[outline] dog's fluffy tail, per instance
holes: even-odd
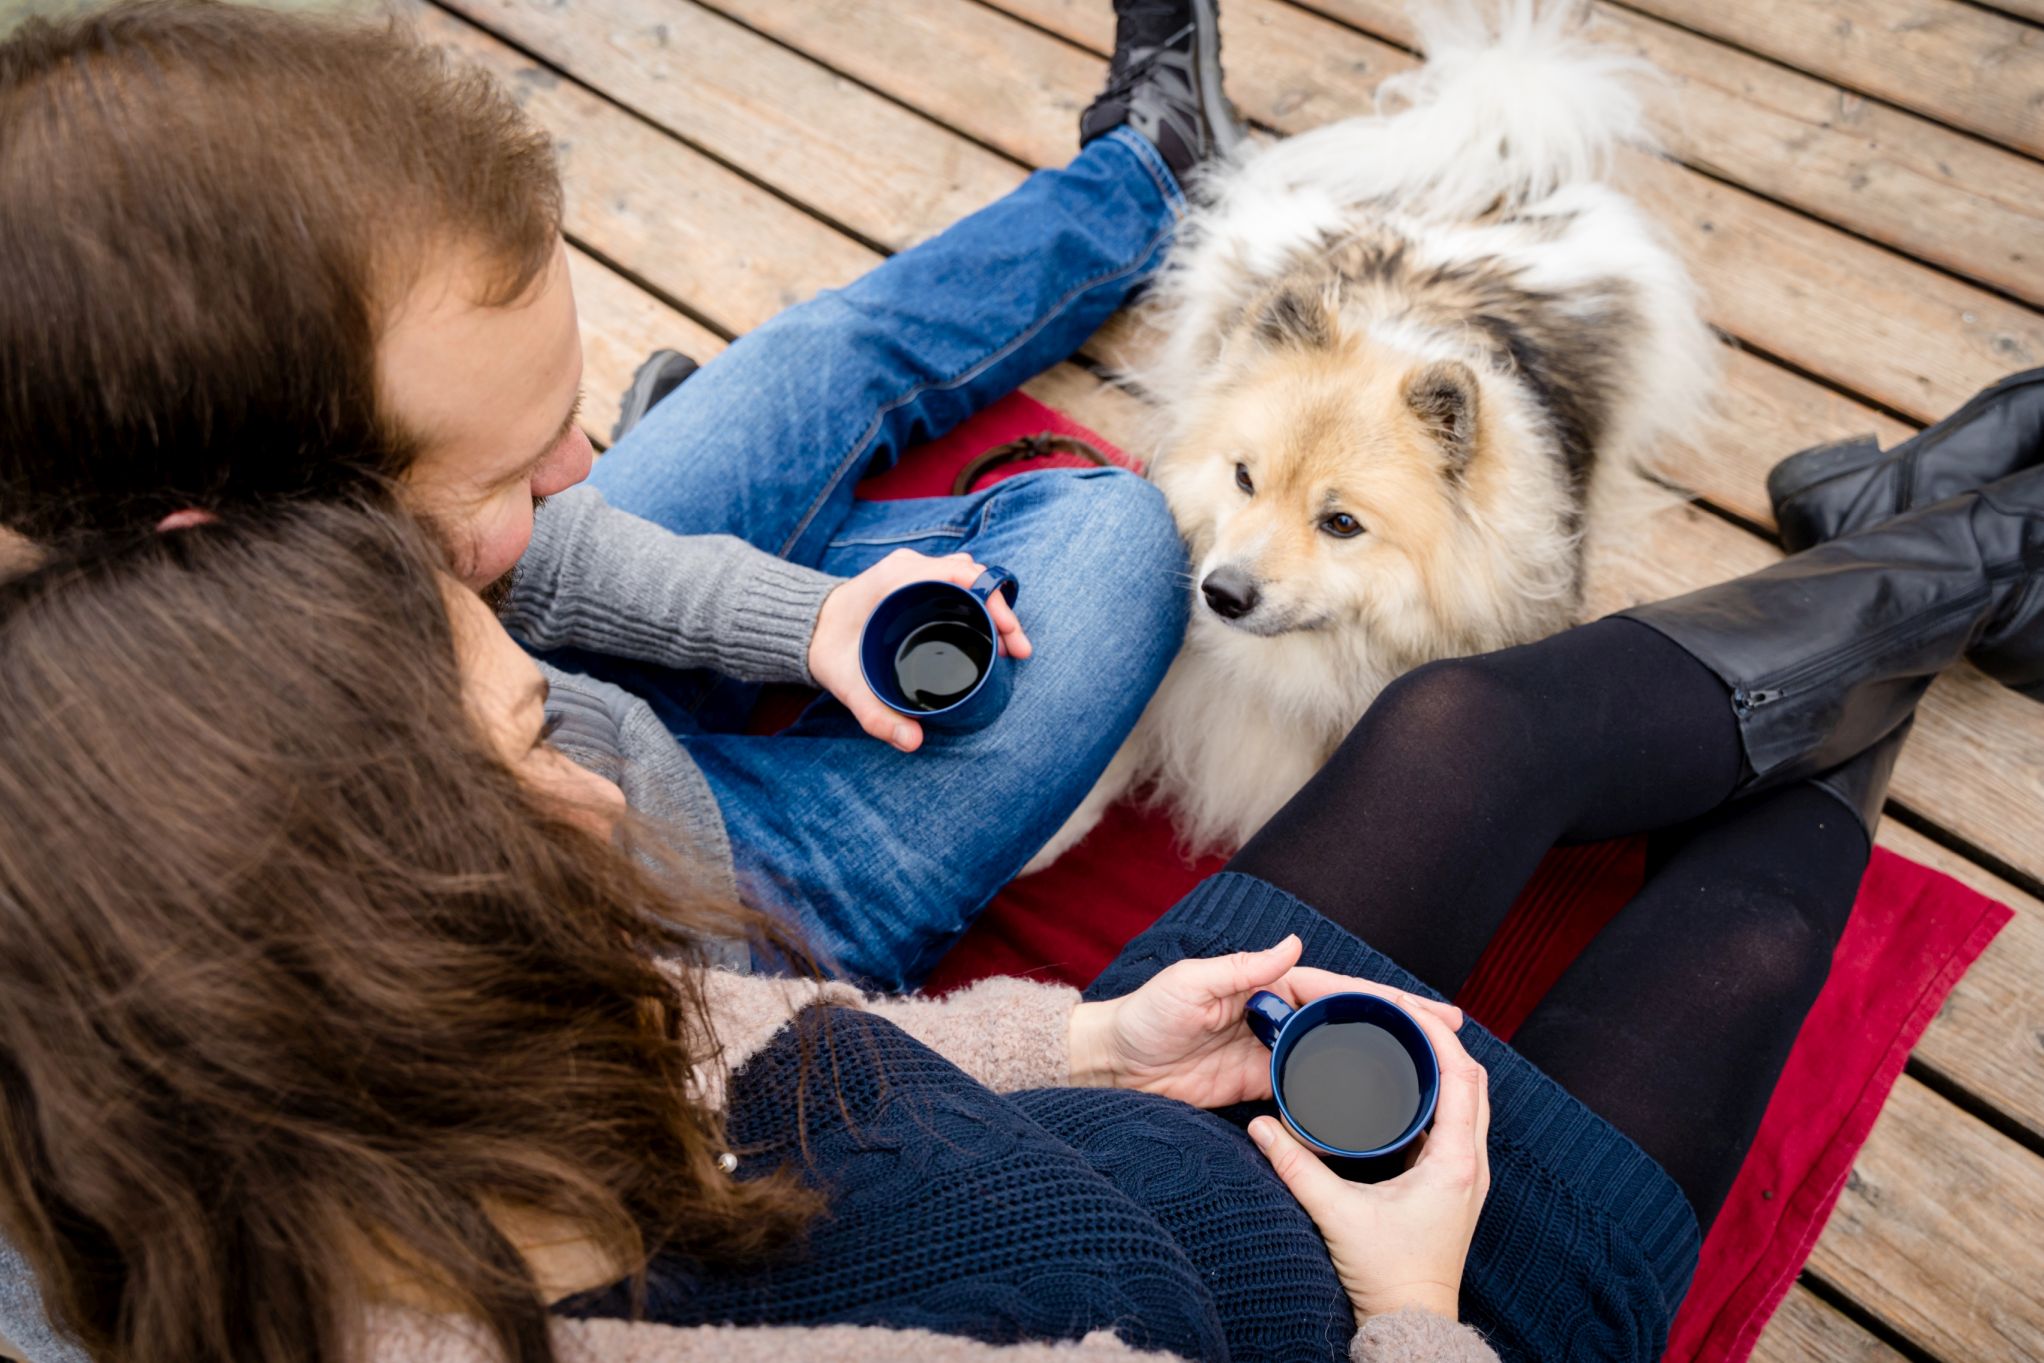
[[[1653,72],[1648,63],[1582,37],[1582,5],[1570,0],[1412,0],[1425,65],[1386,81],[1378,92],[1378,113],[1316,128],[1254,152],[1226,189],[1227,196],[1327,195],[1334,209],[1382,199],[1400,211],[1462,219],[1537,199],[1566,184],[1601,178],[1613,151],[1622,144],[1650,144],[1637,85]]]

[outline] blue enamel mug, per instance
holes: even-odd
[[[1012,663],[999,653],[999,632],[987,603],[998,590],[1012,607],[1020,587],[1014,575],[999,567],[988,567],[968,589],[946,581],[922,581],[901,586],[879,602],[862,629],[860,659],[864,680],[877,697],[892,710],[927,727],[961,732],[981,729],[994,720],[1007,704],[1013,686]]]
[[[1273,992],[1257,991],[1244,1006],[1249,1029],[1271,1050],[1271,1085],[1279,1113],[1292,1132],[1348,1178],[1370,1180],[1393,1176],[1404,1168],[1404,1153],[1433,1122],[1440,1086],[1439,1060],[1423,1029],[1409,1011],[1383,997],[1358,991],[1328,995],[1294,1008]],[[1371,1028],[1330,1030],[1361,1022]]]

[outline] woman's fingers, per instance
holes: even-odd
[[[1200,960],[1197,982],[1213,998],[1225,998],[1265,988],[1281,979],[1295,964],[1303,947],[1297,934],[1290,934],[1272,946],[1261,951],[1232,953],[1228,955]]]
[[[1440,1091],[1433,1124],[1424,1149],[1413,1168],[1455,1182],[1487,1187],[1487,1138],[1489,1115],[1486,1072],[1462,1047],[1457,1037],[1437,1020],[1421,1017],[1421,1026],[1428,1030],[1440,1064]]]
[[[1452,1030],[1460,1030],[1464,1015],[1460,1009],[1448,1004],[1362,978],[1346,976],[1312,967],[1302,966],[1292,970],[1286,981],[1296,1003],[1304,1003],[1330,994],[1348,992],[1370,993],[1393,1002],[1416,1014],[1431,1014]]]
[[[1324,1225],[1337,1214],[1337,1201],[1347,1194],[1351,1186],[1297,1140],[1278,1119],[1266,1116],[1255,1119],[1248,1128],[1250,1135],[1300,1205],[1317,1224]]]

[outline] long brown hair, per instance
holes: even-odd
[[[493,755],[464,706],[448,620],[422,532],[374,507],[318,504],[53,556],[0,589],[0,1224],[33,1263],[55,1319],[110,1363],[331,1362],[349,1357],[358,1322],[362,1246],[485,1321],[512,1363],[550,1363],[546,1319],[528,1267],[491,1217],[504,1208],[570,1220],[628,1269],[662,1246],[744,1258],[782,1245],[814,1209],[813,1198],[784,1176],[740,1183],[719,1171],[720,1121],[688,1095],[716,1051],[697,982],[698,942],[729,932],[737,918],[548,809]]]
[[[375,352],[389,313],[440,249],[473,251],[485,272],[479,305],[520,298],[548,265],[560,234],[562,193],[551,142],[486,73],[457,66],[394,23],[205,0],[132,0],[64,17],[31,18],[0,42],[0,521],[46,542],[88,528],[150,523],[178,507],[222,508],[350,487],[364,474],[397,475],[415,455],[415,441],[378,412]]]

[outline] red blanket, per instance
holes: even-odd
[[[1911,1048],[1959,978],[2011,915],[2007,908],[1918,863],[1877,849],[1823,991],[1800,1036],[1730,1199],[1705,1241],[1694,1285],[1676,1320],[1668,1360],[1743,1361],[1807,1257]],[[1188,863],[1174,851],[1169,826],[1157,816],[1117,807],[1091,836],[1047,872],[1007,887],[927,983],[937,993],[992,974],[1036,975],[1083,985],[1126,943],[1221,862]],[[1642,878],[1643,844],[1628,840],[1552,852],[1519,899],[1456,1002],[1507,1039],[1582,947],[1627,901]],[[911,452],[895,470],[862,484],[859,495],[879,499],[943,494],[968,459],[1000,443],[1044,430],[1079,436],[1122,463],[1120,452],[1061,414],[1016,394],[944,438]],[[992,477],[1082,460],[1058,458],[1005,469]]]

